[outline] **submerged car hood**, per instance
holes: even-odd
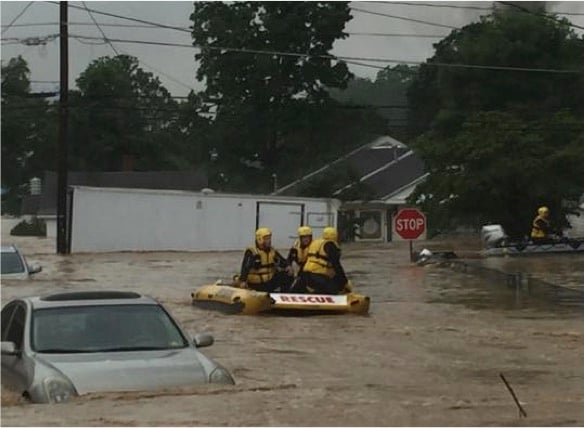
[[[37,354],[37,357],[49,366],[55,368],[69,378],[79,394],[94,392],[133,391],[208,383],[208,374],[202,364],[199,352],[192,348],[186,348],[175,350],[119,352],[77,354]]]

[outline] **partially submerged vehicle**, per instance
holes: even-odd
[[[115,291],[81,291],[15,299],[2,307],[1,377],[2,387],[16,392],[36,403],[59,403],[83,394],[99,392],[141,391],[209,384],[235,384],[232,375],[222,366],[204,355],[199,349],[213,344],[213,336],[204,332],[190,337],[163,306],[154,299],[133,292]]]
[[[510,241],[501,225],[487,225],[482,227],[481,233],[481,237],[484,244],[483,256],[511,256],[541,254],[558,253],[583,253],[584,249],[584,242],[583,238],[568,238],[560,237],[556,239],[550,239],[537,242],[528,239],[520,241]]]
[[[353,292],[336,295],[288,293],[268,293],[237,287],[233,284],[224,284],[220,282],[212,285],[205,285],[199,288],[191,294],[193,305],[207,309],[215,309],[227,313],[252,315],[271,312],[316,313],[343,313],[366,314],[369,310],[370,297]]]
[[[2,279],[27,279],[37,273],[42,271],[42,266],[35,264],[29,265],[26,259],[20,250],[15,245],[11,244],[12,245],[2,245],[0,249],[1,261],[1,265],[0,274]]]

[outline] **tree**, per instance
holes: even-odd
[[[2,211],[14,214],[20,214],[20,202],[22,198],[29,190],[28,182],[33,176],[39,176],[42,170],[38,161],[42,153],[46,153],[54,139],[50,139],[50,128],[48,117],[48,105],[46,101],[31,94],[29,77],[30,73],[27,63],[21,56],[9,60],[6,65],[2,65],[2,111],[1,120],[2,160],[2,176],[3,198]]]
[[[71,168],[90,170],[150,170],[183,168],[189,165],[184,162],[184,151],[188,140],[176,125],[180,113],[186,113],[190,107],[186,106],[181,110],[158,78],[140,68],[136,58],[125,55],[113,57],[103,57],[93,61],[77,80],[78,91],[70,95],[71,115]],[[196,122],[191,121],[191,126]]]
[[[520,237],[528,233],[530,223],[537,207],[547,203],[563,224],[565,214],[572,212],[583,190],[583,41],[570,28],[565,20],[555,21],[538,15],[511,13],[504,11],[452,33],[436,45],[436,54],[422,66],[409,90],[412,125],[416,132],[423,133],[414,144],[415,151],[424,160],[430,175],[426,182],[418,187],[411,200],[416,201],[435,219],[437,228],[459,225],[478,226],[488,221],[502,224],[511,237]],[[577,73],[550,73],[437,66],[433,63],[517,67],[533,69],[582,70]]]
[[[375,81],[365,78],[355,78],[349,81],[346,89],[342,90],[332,88],[328,91],[334,99],[345,104],[361,106],[370,106],[375,109],[376,113],[388,120],[388,133],[399,139],[407,139],[412,136],[407,133],[408,107],[407,91],[417,72],[417,67],[412,67],[404,64],[400,64],[393,67],[388,67],[378,72]],[[376,110],[375,106],[383,106]]]
[[[203,100],[216,104],[214,127],[217,133],[220,159],[224,166],[233,171],[246,170],[247,174],[233,173],[234,179],[240,179],[250,185],[250,180],[265,183],[270,175],[282,166],[283,154],[290,145],[289,137],[301,128],[311,129],[310,121],[319,119],[329,100],[325,87],[344,87],[351,76],[345,63],[328,58],[328,53],[336,39],[345,37],[343,29],[350,16],[347,2],[236,2],[229,4],[218,2],[195,2],[192,16],[194,45],[201,47],[201,52],[194,57],[200,62],[196,77],[207,82]],[[287,55],[297,53],[308,56]],[[264,54],[259,51],[274,53]]]

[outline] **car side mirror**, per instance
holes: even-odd
[[[17,355],[20,353],[19,352],[16,348],[16,344],[13,342],[6,341],[2,341],[1,343],[0,341],[0,353],[3,355]]]
[[[29,274],[34,274],[38,273],[42,271],[42,266],[38,265],[33,265],[29,266]]]
[[[196,334],[193,338],[193,343],[194,343],[196,347],[200,348],[201,347],[206,347],[211,346],[214,342],[214,337],[209,333],[199,333],[201,334]]]

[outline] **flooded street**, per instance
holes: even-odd
[[[422,267],[409,263],[407,243],[344,245],[342,261],[358,292],[371,296],[370,315],[284,316],[248,316],[226,315],[193,307],[189,295],[196,287],[230,277],[240,266],[241,252],[207,253],[168,252],[55,255],[54,241],[47,239],[12,237],[3,229],[2,243],[16,242],[30,261],[42,264],[44,270],[29,281],[2,281],[2,304],[15,297],[67,290],[133,290],[158,298],[190,333],[211,332],[217,342],[202,351],[232,371],[237,385],[135,393],[118,393],[83,396],[62,405],[31,404],[5,390],[2,395],[2,426],[180,426],[549,426],[583,426],[583,304],[566,305],[537,296],[519,296],[517,291],[498,281],[431,265]],[[488,267],[504,271],[530,273],[544,281],[583,291],[583,254],[476,260]],[[503,373],[529,416],[520,420],[514,400],[499,377]]]

